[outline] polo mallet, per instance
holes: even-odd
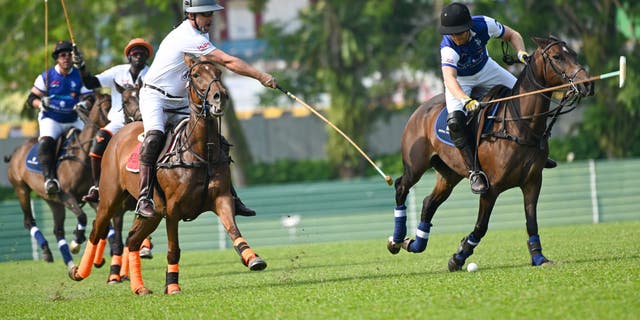
[[[327,119],[321,114],[313,108],[287,90],[278,85],[277,84],[276,88],[305,107],[344,137],[374,168],[385,180],[388,185],[392,185],[392,178],[384,173],[357,144],[350,139],[347,135],[331,122]]]
[[[583,83],[590,82],[597,80],[609,78],[617,76],[619,77],[619,87],[622,88],[625,82],[626,78],[626,56],[620,56],[619,63],[619,70],[591,77],[583,80],[547,88],[506,97],[492,100],[485,102],[480,102],[481,105],[485,105],[497,102],[505,101],[527,96],[556,90],[572,86]]]
[[[65,18],[68,30],[72,44],[74,47],[76,44],[74,34],[72,30],[72,29],[69,17],[64,0],[61,0],[61,2]]]

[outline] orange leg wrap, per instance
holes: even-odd
[[[141,261],[139,251],[130,251],[128,256],[129,264],[130,286],[134,294],[137,294],[141,288],[144,288],[144,283],[142,278],[141,269]]]
[[[123,256],[122,265],[120,271],[120,276],[121,278],[126,277],[128,276],[129,266],[129,258],[128,260],[129,255],[129,251],[128,247],[125,246],[123,250]]]
[[[122,265],[122,256],[114,255],[111,260],[111,265]]]
[[[94,265],[100,266],[104,264],[104,258],[103,256],[106,243],[106,239],[100,239],[96,247],[95,257],[94,258],[94,262],[93,260]]]
[[[82,279],[86,279],[91,273],[93,260],[95,255],[96,247],[91,241],[87,241],[86,247],[82,257],[81,262],[76,272]]]
[[[236,250],[241,257],[244,264],[248,265],[249,261],[256,256],[255,252],[250,248],[246,241],[243,237],[238,237],[238,238],[234,240],[233,245]]]
[[[173,272],[178,273],[179,271],[179,264],[169,264],[167,268],[167,272]]]

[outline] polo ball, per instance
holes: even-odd
[[[474,272],[478,270],[478,265],[475,263],[472,262],[467,265],[467,271],[470,272]]]

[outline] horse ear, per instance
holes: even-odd
[[[549,40],[550,39],[537,37],[532,37],[532,40],[536,43],[538,47],[543,48],[548,44]]]
[[[114,80],[113,82],[114,82],[115,87],[117,91],[121,94],[124,92],[125,88],[121,86]]]
[[[199,59],[194,55],[189,53],[185,53],[184,56],[184,60],[188,67],[191,68],[191,66]]]

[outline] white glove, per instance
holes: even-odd
[[[44,96],[40,98],[41,102],[40,107],[42,110],[47,111],[49,110],[50,102],[50,97],[48,96]]]
[[[80,70],[81,68],[82,70],[85,66],[85,63],[83,59],[82,55],[76,45],[73,45],[73,51],[72,60],[75,67]]]
[[[85,101],[78,102],[74,107],[74,111],[75,110],[81,109],[80,108],[85,110],[89,110],[90,106],[89,102],[85,100]]]
[[[526,65],[529,59],[529,56],[527,52],[523,50],[522,50],[518,52],[517,57],[518,55],[518,60],[522,63]]]

